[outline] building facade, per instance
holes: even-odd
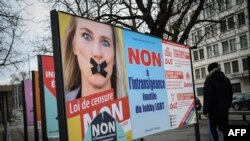
[[[208,22],[199,24],[195,26],[192,30],[187,43],[190,46],[194,46],[197,48],[192,50],[192,55],[193,69],[195,88],[196,94],[199,98],[203,96],[203,91],[204,83],[205,79],[208,74],[207,68],[210,63],[215,62],[219,63],[221,69],[231,81],[233,88],[233,92],[236,93],[250,92],[250,88],[249,65],[248,58],[250,55],[250,45],[249,14],[249,4],[247,0],[206,0],[205,6],[198,19],[214,20],[213,19],[222,21],[220,22]],[[202,38],[201,42],[198,41]]]

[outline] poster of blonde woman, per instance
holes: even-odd
[[[122,53],[122,49],[120,41],[118,37],[119,31],[115,28],[111,26],[86,19],[59,12],[58,16],[60,36],[60,50],[59,55],[62,63],[60,67],[62,71],[63,81],[63,92],[66,114],[67,130],[68,140],[89,140],[90,137],[93,140],[113,139],[115,132],[115,140],[132,140],[130,117],[129,107],[126,84],[125,81],[124,59]],[[97,115],[105,115],[112,118],[115,124],[108,123],[110,118],[105,119],[103,122],[107,121],[107,124],[100,126],[90,126],[93,120],[99,116]],[[98,136],[92,137],[90,136],[93,134],[91,129],[96,129]],[[105,130],[113,127],[112,130]],[[90,130],[92,134],[87,134]]]

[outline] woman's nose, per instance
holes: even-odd
[[[95,43],[95,45],[93,47],[92,53],[94,58],[101,59],[103,57],[103,53],[101,48],[99,44],[100,43]]]

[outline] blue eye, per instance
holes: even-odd
[[[101,44],[105,47],[110,47],[110,44],[108,40],[103,40]]]
[[[92,38],[89,34],[85,33],[82,34],[82,35],[84,39],[88,41],[92,40]]]

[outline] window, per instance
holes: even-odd
[[[232,7],[232,0],[218,0],[219,10],[222,11],[224,10]]]
[[[198,51],[197,50],[193,52],[194,56],[193,54],[194,57],[194,60],[198,60]]]
[[[202,31],[200,30],[196,30],[198,31],[194,32],[191,34],[192,38],[192,43],[194,44],[198,43],[202,36]]]
[[[229,52],[229,48],[228,41],[224,41],[223,43],[222,41],[222,45],[223,53],[228,53]]]
[[[204,67],[203,68],[195,69],[195,75],[196,79],[202,79],[206,78],[206,71]]]
[[[225,74],[235,73],[239,72],[239,69],[238,60],[234,60],[234,61],[224,63]]]
[[[184,18],[183,19],[181,26],[180,24],[180,29],[183,30],[184,30],[188,23],[188,18],[186,17]]]
[[[225,0],[218,0],[219,10],[222,11],[226,9],[226,7]]]
[[[236,2],[237,4],[242,3],[245,1],[243,0],[236,0]]]
[[[208,46],[207,49],[207,54],[208,58],[212,57],[214,54],[213,55],[213,50],[212,46]]]
[[[238,60],[234,60],[236,61],[232,61],[232,69],[233,73],[239,72],[239,69]]]
[[[223,32],[227,30],[226,21],[227,20],[222,20],[220,24],[221,33],[222,32]]]
[[[224,54],[227,53],[234,51],[237,49],[236,46],[236,39],[234,38],[232,39],[231,39],[227,41],[222,42],[222,49]]]
[[[204,87],[199,87],[201,88],[197,88],[197,96],[202,96],[203,95]]]
[[[212,26],[211,24],[212,32],[212,36],[214,36],[218,34],[217,31],[217,24],[213,24]]]
[[[246,58],[242,59],[242,61],[243,71],[247,71],[249,69],[248,66],[248,60],[249,59]]]
[[[229,40],[230,48],[231,51],[235,51],[236,49],[236,39],[234,38]]]
[[[196,79],[200,79],[200,69],[195,69],[195,73]]]
[[[207,7],[203,9],[203,12],[204,18],[207,18],[211,16],[211,11],[210,7]]]
[[[226,7],[227,9],[232,7],[232,0],[225,0],[226,4]]]
[[[218,44],[213,44],[215,45],[208,46],[207,49],[207,55],[209,58],[215,56],[219,55],[219,53]]]
[[[205,9],[204,7],[203,12],[204,18],[208,18],[214,15],[215,13],[215,3],[214,3],[210,5],[208,5]]]
[[[246,23],[245,20],[245,15],[243,11],[242,13],[240,13],[236,16],[238,16],[238,25],[240,26],[245,24]]]
[[[229,21],[227,21],[228,25],[228,29],[233,29],[235,26],[234,19],[233,15],[231,18],[230,16],[227,20]]]
[[[205,30],[206,38],[210,38],[215,36],[216,34],[217,36],[217,28],[216,24],[212,24],[214,25],[211,25],[207,27],[205,27]]]
[[[204,59],[204,49],[199,49],[200,59]]]
[[[202,49],[204,48],[193,51],[194,61],[200,60],[204,59],[204,49]]]
[[[206,72],[205,68],[201,68],[201,78],[205,78],[206,76]]]
[[[240,38],[240,44],[241,48],[248,48],[248,46],[247,35],[245,34],[243,35],[241,35]]]
[[[193,45],[195,42],[196,44],[196,33],[194,31],[191,35]]]
[[[232,83],[233,94],[234,93],[241,93],[241,84],[239,83]]]
[[[205,30],[206,38],[211,38],[212,37],[212,33],[210,29],[210,27],[205,27]]]
[[[198,37],[197,43],[202,37],[202,32],[203,31],[199,30],[197,32],[197,39]]]
[[[200,30],[197,31],[198,38],[199,40],[202,36],[202,31]]]
[[[230,17],[228,17],[222,20],[221,21],[220,26],[221,30],[220,28],[221,32],[225,32],[225,31],[230,29],[234,29],[235,27],[234,17],[232,16]]]
[[[224,63],[225,74],[230,74],[231,72],[230,62],[226,62],[228,63]]]
[[[214,44],[216,45],[213,45],[213,48],[214,56],[218,56],[219,55],[219,51],[218,44]]]

